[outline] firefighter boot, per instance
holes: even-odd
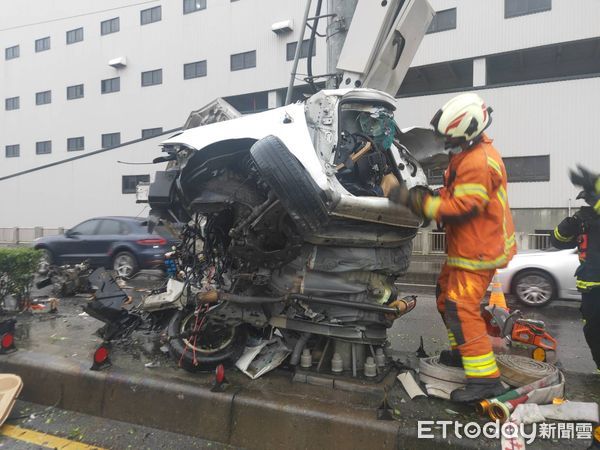
[[[501,383],[499,378],[468,378],[466,387],[452,391],[451,396],[451,400],[457,402],[466,403],[495,397],[502,394],[507,390]]]
[[[458,349],[454,349],[450,350],[444,350],[440,353],[439,362],[445,366],[461,368],[463,367],[462,358],[460,353]]]

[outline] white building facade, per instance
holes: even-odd
[[[0,228],[18,226],[69,227],[91,216],[144,214],[144,206],[136,204],[131,186],[150,177],[160,166],[123,164],[148,162],[160,154],[158,144],[166,135],[151,137],[182,126],[190,112],[221,96],[242,112],[249,113],[281,105],[289,77],[305,3],[297,0],[105,0],[97,3],[90,0],[6,0],[0,3],[0,112],[0,206]],[[567,170],[578,162],[600,171],[600,158],[594,137],[600,99],[600,5],[596,0],[429,0],[439,14],[424,39],[399,95],[397,116],[400,126],[427,125],[434,112],[457,92],[475,90],[496,110],[489,133],[506,159],[510,174],[509,194],[519,231],[545,230],[575,206],[576,190],[568,183]],[[321,37],[316,44],[313,73],[326,73],[326,42]],[[276,33],[271,30],[274,23],[291,20],[291,31]],[[306,58],[299,65],[300,79],[306,72]]]

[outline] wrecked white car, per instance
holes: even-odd
[[[414,299],[402,300],[394,281],[408,269],[413,239],[422,221],[407,209],[386,199],[391,188],[403,182],[411,190],[427,186],[426,175],[409,146],[419,144],[417,154],[431,157],[444,150],[426,130],[412,130],[403,134],[394,121],[394,98],[384,93],[367,89],[321,91],[302,104],[296,104],[245,117],[190,129],[162,143],[171,167],[157,174],[148,194],[153,216],[196,225],[186,227],[190,239],[180,258],[179,275],[197,291],[193,306],[176,314],[171,333],[203,335],[202,331],[190,329],[197,325],[198,305],[211,304],[202,323],[211,325],[212,333],[223,336],[222,346],[212,342],[213,351],[202,347],[205,338],[198,339],[197,349],[189,340],[171,340],[176,353],[190,368],[207,367],[236,358],[246,342],[247,333],[256,335],[271,327],[279,329],[288,343],[296,347],[290,362],[297,365],[301,351],[311,336],[326,336],[338,339],[332,347],[339,354],[348,343],[386,345],[386,330],[397,317],[414,307]],[[193,363],[193,350],[204,356]],[[193,241],[196,246],[195,255],[189,246]]]
[[[188,129],[161,143],[166,155],[156,162],[170,161],[167,170],[157,172],[148,194],[151,216],[185,225],[181,236],[182,242],[171,259],[176,263],[171,275],[184,283],[183,297],[167,328],[171,353],[187,370],[201,370],[236,361],[247,343],[272,338],[275,332],[291,350],[290,363],[297,366],[303,350],[310,349],[320,357],[319,367],[326,367],[333,358],[344,370],[361,370],[368,354],[383,356],[387,330],[395,319],[414,308],[415,298],[402,298],[394,283],[409,267],[413,239],[422,221],[406,208],[387,199],[390,189],[403,183],[410,189],[424,189],[428,183],[421,163],[436,162],[445,149],[428,129],[400,130],[394,119],[395,99],[388,93],[369,88],[324,90],[299,103],[231,120],[235,114],[220,100],[202,113],[225,116],[231,119],[205,125],[202,114],[189,117]],[[395,93],[433,14],[427,2],[393,2],[388,15],[378,12],[388,28],[369,37],[381,47],[382,54],[390,53],[395,60],[390,74],[386,77],[378,58],[372,58],[368,75],[343,70],[350,86],[368,86],[369,79]]]

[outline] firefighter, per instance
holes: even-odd
[[[445,227],[448,257],[439,277],[437,287],[437,306],[448,332],[451,349],[442,352],[440,359],[443,364],[464,368],[467,381],[466,387],[452,392],[451,399],[460,402],[468,402],[499,395],[504,391],[485,323],[481,315],[480,304],[497,268],[504,267],[516,252],[513,223],[506,192],[507,176],[503,161],[484,131],[490,124],[492,111],[476,93],[465,93],[453,98],[436,113],[431,122],[435,133],[443,137],[450,152],[449,165],[444,174],[444,186],[435,194],[424,189],[407,190],[403,186],[390,195],[391,200],[405,204],[416,214],[436,221]]]
[[[566,218],[555,228],[551,238],[552,245],[558,249],[578,248],[580,265],[576,271],[576,285],[582,296],[582,301],[580,309],[584,323],[583,332],[597,368],[597,373],[600,374],[600,176],[578,166],[578,172],[571,171],[570,176],[572,183],[583,188],[577,199],[584,199],[589,206],[584,206],[572,216]]]

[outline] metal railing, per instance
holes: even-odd
[[[423,238],[424,232],[422,231],[418,231],[414,239],[413,240],[413,245],[412,252],[415,254],[423,254]]]
[[[546,249],[551,246],[550,239],[550,234],[538,234],[534,233],[532,234],[528,234],[528,241],[529,249],[537,249],[542,250]]]
[[[439,232],[433,231],[429,233],[430,238],[429,247],[429,252],[432,254],[446,254],[446,236],[445,232]]]
[[[10,228],[0,228],[0,246],[24,245],[31,244],[36,238],[46,236],[56,235],[64,233],[64,228],[24,227],[26,228],[15,227]],[[446,253],[446,236],[445,232],[435,231],[424,229],[418,231],[413,241],[413,254],[424,255],[430,254],[437,255],[442,255]],[[544,250],[550,246],[550,235],[538,233],[527,234],[520,231],[517,235],[517,245],[519,250],[532,249]]]
[[[64,233],[64,229],[62,228],[25,227],[14,227],[12,228],[0,228],[0,245],[6,246],[27,244],[31,244],[35,239],[40,237],[56,235]]]

